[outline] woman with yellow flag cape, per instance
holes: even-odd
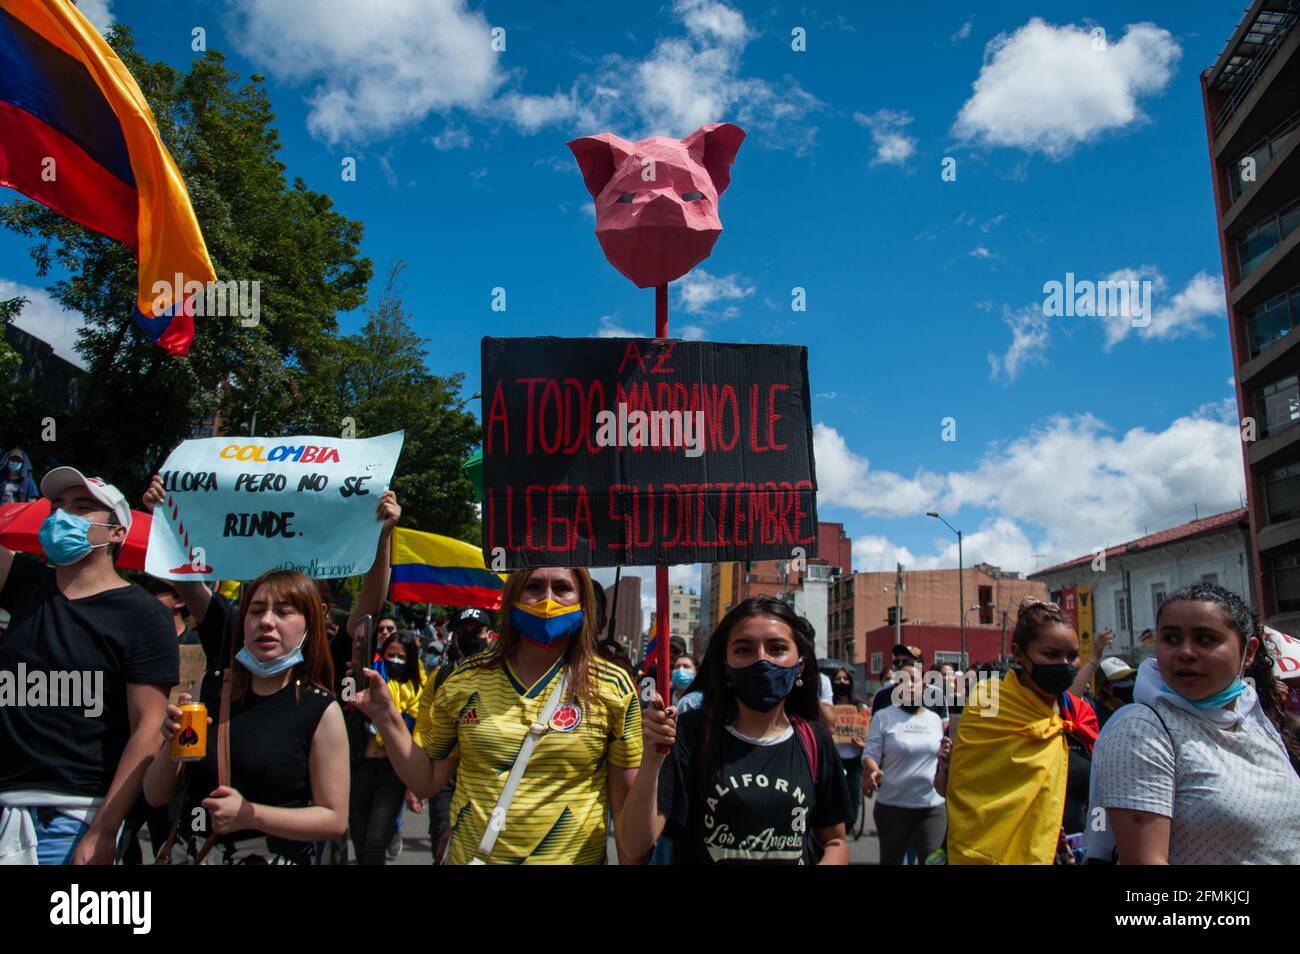
[[[1055,857],[1065,804],[1068,761],[1066,735],[1072,726],[1061,714],[1058,701],[1077,677],[1078,636],[1058,606],[1027,597],[1020,607],[1013,638],[1014,667],[1003,680],[990,679],[980,682],[961,720],[951,752],[944,791],[943,765],[935,786],[946,794],[948,809],[947,864],[1051,864]]]

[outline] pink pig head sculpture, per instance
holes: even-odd
[[[705,125],[681,140],[658,136],[633,143],[610,133],[576,139],[568,143],[595,203],[596,235],[609,262],[640,288],[659,286],[679,278],[709,256],[722,228],[718,212],[719,197],[730,184],[730,168],[746,133],[730,122]]]

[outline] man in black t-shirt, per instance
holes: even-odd
[[[39,488],[53,507],[38,536],[50,565],[0,546],[0,606],[12,614],[0,653],[0,861],[110,864],[120,825],[139,794],[146,766],[157,750],[169,689],[179,680],[179,645],[169,615],[155,598],[117,575],[112,562],[130,527],[132,512],[115,487],[66,466],[47,473]]]

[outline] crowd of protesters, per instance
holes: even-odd
[[[812,625],[780,599],[758,596],[729,608],[698,657],[673,640],[668,699],[637,684],[643,674],[607,631],[604,591],[584,568],[541,567],[513,572],[505,580],[498,620],[482,609],[455,609],[445,618],[406,619],[387,605],[390,543],[402,511],[392,490],[381,495],[374,515],[381,527],[374,561],[346,611],[331,583],[278,569],[236,586],[122,577],[114,560],[131,527],[132,510],[118,488],[69,467],[55,467],[36,484],[26,453],[13,449],[2,484],[5,504],[50,501],[38,538],[43,558],[0,547],[0,606],[10,617],[0,648],[0,672],[87,674],[85,698],[35,705],[0,704],[0,863],[142,863],[145,831],[154,863],[382,864],[396,857],[414,817],[427,813],[433,861],[443,863],[846,864],[849,834],[870,804],[883,864],[1292,863],[1300,860],[1300,745],[1290,687],[1281,681],[1258,619],[1241,597],[1207,582],[1176,591],[1161,604],[1153,633],[1156,653],[1136,666],[1107,652],[1110,634],[1100,633],[1083,661],[1072,620],[1056,605],[1028,597],[1018,610],[1009,659],[971,671],[964,694],[951,664],[926,665],[919,648],[897,645],[876,692],[859,697],[853,667],[819,667]],[[192,700],[207,707],[209,743],[201,759],[178,762],[170,753]],[[203,674],[176,696],[182,647],[202,648]],[[864,735],[838,735],[836,716],[845,707],[870,724]],[[156,477],[140,499],[146,511],[164,499]],[[366,641],[365,665],[354,666],[356,640]]]

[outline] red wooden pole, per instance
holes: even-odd
[[[656,629],[658,642],[656,658],[658,691],[666,706],[671,705],[670,656],[670,629],[669,624],[670,610],[668,566],[658,565],[656,569]],[[655,287],[655,338],[668,338],[668,290],[666,282]]]

